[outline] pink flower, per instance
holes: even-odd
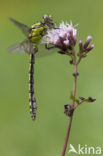
[[[77,38],[77,28],[76,30],[71,21],[69,25],[66,21],[66,25],[63,21],[59,26],[58,28],[48,29],[47,33],[44,37],[43,39],[44,43],[48,44],[47,45],[51,44],[53,45],[52,47],[60,48],[59,49],[58,53],[63,54],[70,55],[68,56],[73,56],[75,52],[75,46]],[[89,47],[89,45],[92,39],[92,37],[90,36],[88,36],[84,44],[83,43],[80,39],[79,44],[79,51],[78,56],[83,57],[85,57],[89,51],[91,51],[94,47],[94,45],[90,45]]]
[[[72,22],[70,24],[62,22],[59,27],[59,28],[54,29],[50,30],[47,31],[47,35],[45,36],[43,40],[44,40],[45,43],[54,45],[59,48],[63,49],[63,50],[71,47],[75,45],[76,41],[77,30],[73,27]]]

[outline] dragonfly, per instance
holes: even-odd
[[[41,22],[36,23],[29,27],[26,25],[19,22],[12,18],[10,18],[8,19],[12,22],[25,34],[26,38],[26,39],[8,48],[9,53],[16,52],[25,53],[29,54],[30,58],[29,73],[29,96],[30,108],[30,112],[32,120],[35,120],[36,118],[37,107],[35,95],[34,90],[34,69],[35,59],[35,55],[38,51],[38,45],[43,37],[46,33],[48,29],[51,29],[55,27],[51,15],[44,15],[42,18]]]

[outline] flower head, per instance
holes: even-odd
[[[46,43],[46,48],[48,49],[55,48],[59,48],[59,50],[57,52],[61,54],[65,54],[71,57],[70,63],[73,64],[78,64],[81,60],[83,58],[87,56],[87,53],[91,51],[94,47],[94,45],[90,45],[90,43],[92,39],[91,35],[90,37],[89,35],[84,43],[80,40],[79,43],[79,50],[78,54],[75,50],[75,48],[77,37],[77,30],[74,25],[73,27],[73,25],[71,21],[70,24],[62,22],[62,24],[61,22],[58,28],[49,29],[48,28],[47,33],[43,38],[44,43]],[[51,47],[47,46],[50,44],[54,46]],[[76,58],[79,57],[78,59]]]
[[[59,48],[63,50],[70,49],[71,49],[71,47],[75,45],[76,41],[77,30],[73,27],[72,22],[70,24],[62,22],[59,27],[60,28],[57,28],[50,30],[47,31],[47,35],[45,37],[45,41],[47,44],[51,44],[54,45]]]

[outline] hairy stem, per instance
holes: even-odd
[[[61,156],[65,156],[66,148],[67,148],[67,144],[69,139],[71,128],[73,116],[73,112],[72,114],[69,118],[68,123],[66,135],[63,147],[62,151]],[[74,66],[74,70],[73,77],[74,75],[73,89],[73,95],[75,99],[76,91],[77,77],[78,76],[77,71],[77,64],[76,62]],[[72,106],[74,109],[74,100],[72,100]]]

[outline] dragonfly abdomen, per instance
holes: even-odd
[[[30,113],[33,120],[35,120],[36,116],[37,107],[36,103],[36,99],[34,93],[34,74],[33,76],[34,72],[34,66],[35,56],[34,55],[36,54],[30,54],[30,61],[29,76],[29,95],[30,109]]]

